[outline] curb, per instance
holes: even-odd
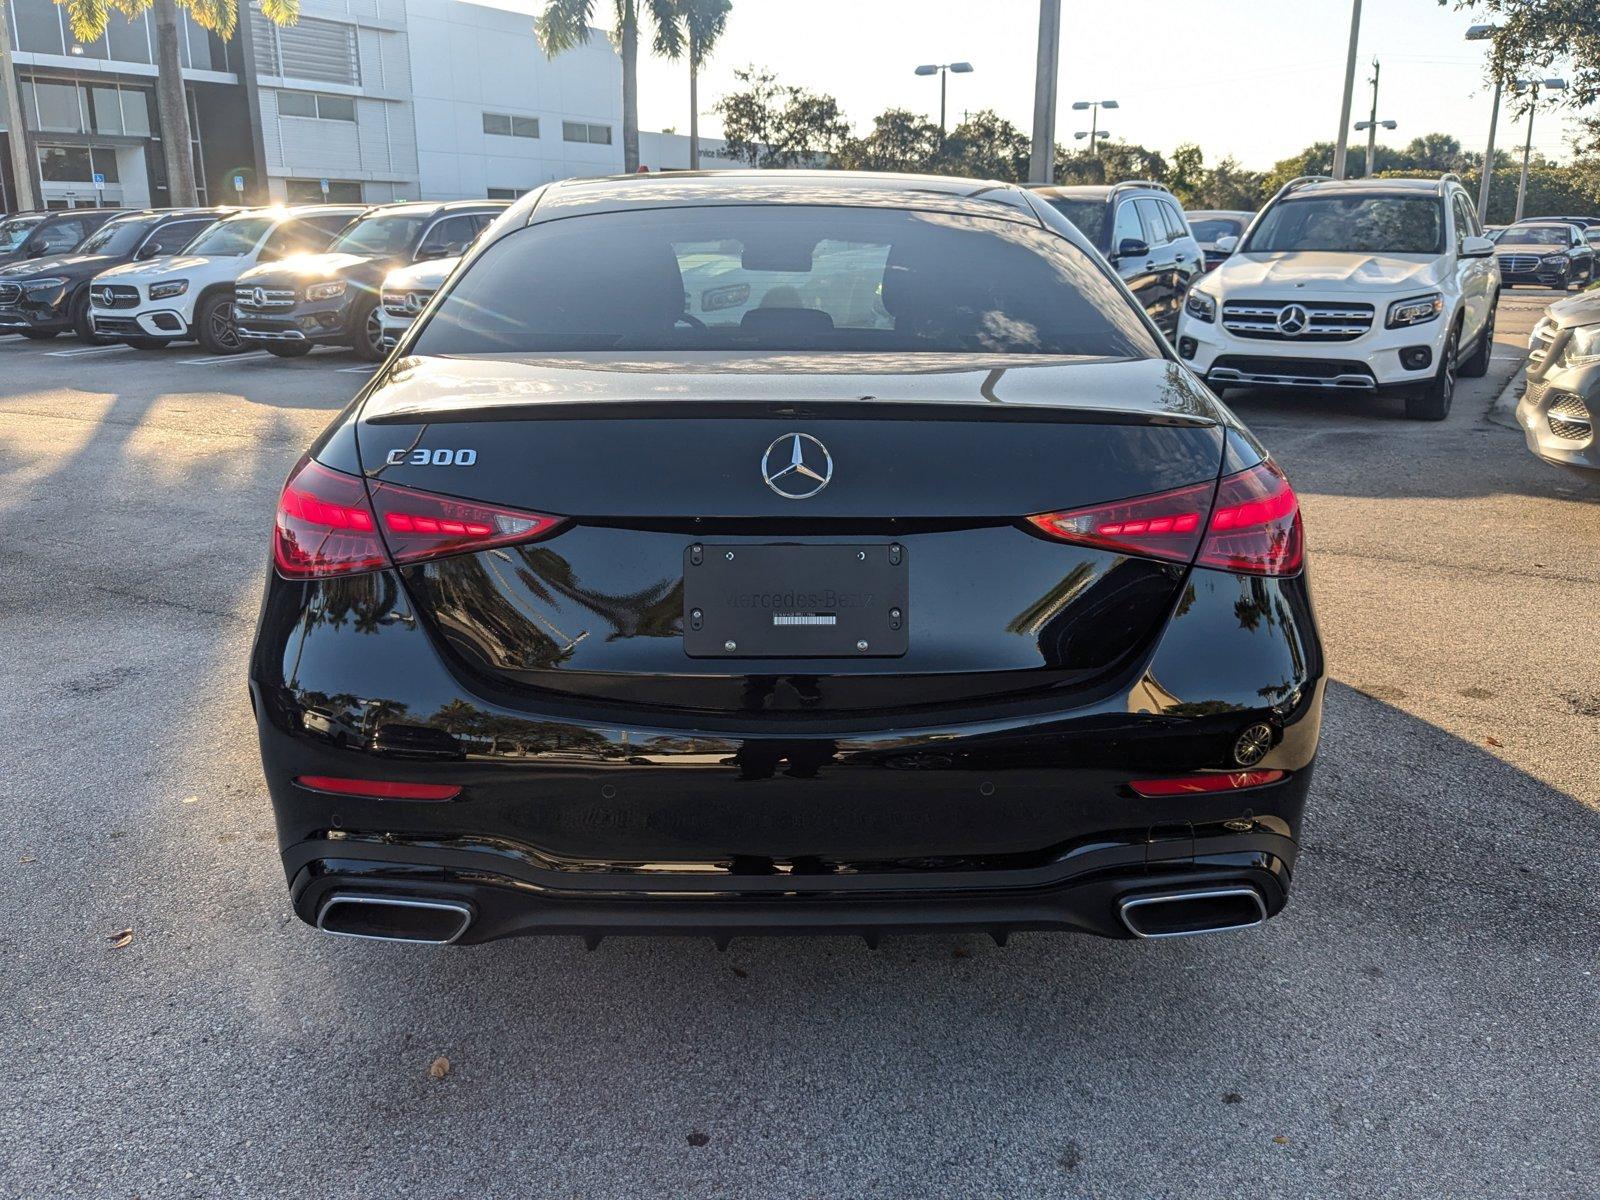
[[[1487,419],[1496,424],[1522,431],[1515,414],[1515,409],[1525,391],[1526,383],[1525,376],[1526,358],[1518,365],[1488,410]]]

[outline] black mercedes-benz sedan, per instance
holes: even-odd
[[[541,934],[845,932],[1074,929],[1118,938],[1167,936],[1255,925],[1285,905],[1315,756],[1325,669],[1306,578],[1301,520],[1291,485],[1260,445],[1175,357],[1114,273],[1064,217],[1022,188],[988,181],[834,173],[713,173],[554,183],[522,199],[488,229],[369,384],[296,465],[282,492],[249,683],[293,906],[304,920],[332,933],[438,943]]]

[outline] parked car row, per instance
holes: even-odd
[[[140,350],[156,350],[178,341],[196,341],[210,353],[227,354],[259,347],[281,357],[299,357],[321,343],[348,347],[372,362],[382,358],[421,303],[506,204],[495,200],[366,205],[141,210],[95,209],[17,214],[0,222],[0,330],[42,340],[70,331],[92,345],[121,341]],[[415,265],[427,267],[415,282],[402,286],[395,313],[385,313],[380,296],[389,273]]]

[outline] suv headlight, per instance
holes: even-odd
[[[1560,267],[1567,265],[1570,261],[1570,256],[1564,252],[1545,256],[1542,260],[1543,265]]]
[[[1388,310],[1386,324],[1387,328],[1398,328],[1423,324],[1437,319],[1444,310],[1444,300],[1442,294],[1436,292],[1410,298],[1392,303]]]
[[[1561,356],[1560,366],[1573,367],[1587,365],[1600,360],[1600,323],[1573,328]]]
[[[1185,304],[1186,313],[1197,320],[1206,323],[1215,323],[1217,311],[1217,300],[1204,290],[1192,289],[1188,294]]]
[[[346,283],[341,281],[334,281],[308,285],[305,292],[306,301],[314,301],[334,299],[344,295],[347,289]]]
[[[31,293],[37,291],[41,292],[55,290],[65,285],[68,281],[61,277],[48,277],[24,282],[22,286],[24,290]]]
[[[180,296],[187,291],[188,283],[187,279],[181,279],[152,284],[149,288],[149,299],[154,300]]]

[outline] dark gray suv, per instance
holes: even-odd
[[[1169,340],[1175,336],[1179,316],[1191,282],[1205,270],[1204,255],[1172,193],[1163,185],[1148,181],[1127,181],[1112,185],[1045,187],[1037,189],[1040,196],[1068,218],[1103,254]]]

